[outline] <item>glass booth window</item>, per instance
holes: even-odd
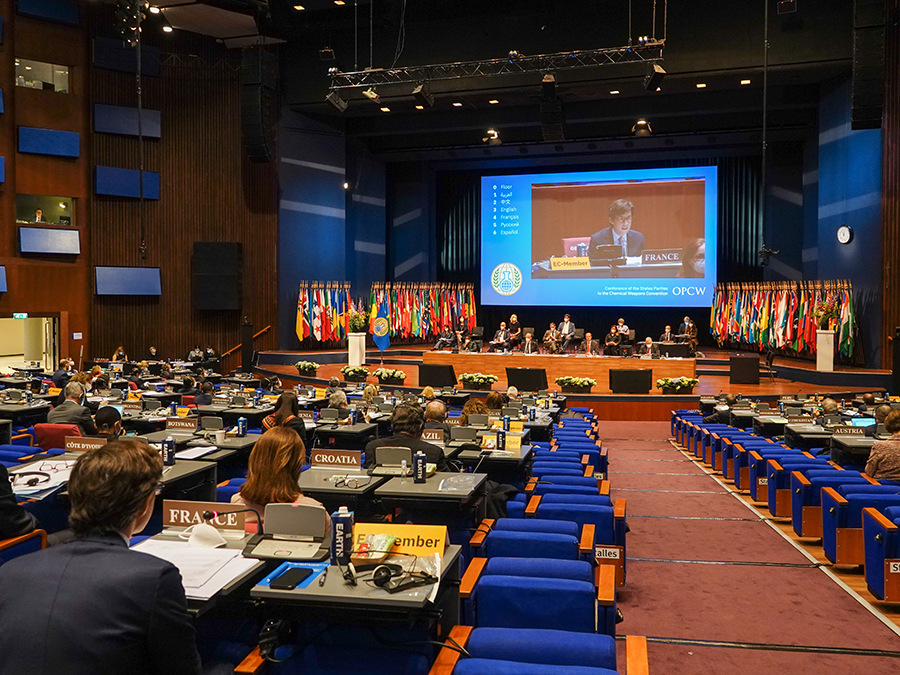
[[[53,91],[60,93],[69,93],[69,66],[17,58],[15,62],[16,70],[16,86]]]
[[[40,195],[16,194],[16,221],[22,223],[44,223],[74,225],[74,200],[69,197],[64,197]]]

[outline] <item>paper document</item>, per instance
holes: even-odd
[[[180,451],[175,454],[176,459],[180,459],[189,460],[198,458],[210,453],[219,450],[215,445],[194,447]]]

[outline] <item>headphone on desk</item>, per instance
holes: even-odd
[[[16,473],[11,476],[11,482],[14,487],[34,487],[43,483],[50,482],[51,478],[49,473],[41,471],[25,471]]]

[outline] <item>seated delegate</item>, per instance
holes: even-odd
[[[279,396],[276,402],[275,411],[262,420],[262,427],[267,430],[278,427],[282,427],[292,429],[301,439],[304,445],[308,445],[307,435],[304,420],[299,418],[299,403],[297,395],[292,392],[285,392]]]
[[[450,467],[441,447],[421,440],[421,437],[425,422],[423,411],[418,405],[401,404],[396,406],[391,416],[391,422],[392,436],[375,440],[367,444],[365,450],[365,464],[367,468],[373,467],[375,460],[375,449],[379,447],[406,447],[411,449],[413,454],[421,450],[425,454],[426,462],[437,464],[437,471],[449,471]]]
[[[604,350],[603,351],[604,355],[612,356],[616,356],[620,354],[620,345],[623,337],[618,332],[617,325],[613,325],[605,338]]]
[[[873,443],[865,469],[865,473],[875,480],[883,480],[900,481],[900,410],[894,410],[885,418],[885,429],[892,434],[891,438],[886,440],[877,440]]]
[[[555,353],[559,350],[559,346],[562,340],[562,333],[557,328],[555,323],[551,322],[547,331],[545,331],[543,338],[543,345],[545,350],[551,354]]]
[[[85,395],[84,386],[78,382],[70,381],[63,390],[65,397],[64,402],[48,412],[47,422],[53,424],[74,424],[78,426],[82,436],[95,435],[98,431],[88,408],[82,405]]]
[[[597,341],[592,338],[592,333],[587,332],[584,336],[584,340],[578,348],[576,352],[590,356],[599,354],[599,345]]]
[[[648,336],[638,349],[637,354],[641,356],[648,355],[654,357],[660,357],[660,351],[658,345],[653,342],[651,337]]]
[[[501,322],[500,327],[496,332],[493,339],[489,344],[489,351],[499,350],[506,351],[510,348],[510,331],[508,330],[505,322]]]

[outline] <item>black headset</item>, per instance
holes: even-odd
[[[25,471],[21,472],[18,472],[12,475],[11,480],[14,486],[23,487],[34,487],[42,483],[50,482],[51,478],[50,474],[42,471]],[[23,480],[22,479],[27,477],[27,479]]]

